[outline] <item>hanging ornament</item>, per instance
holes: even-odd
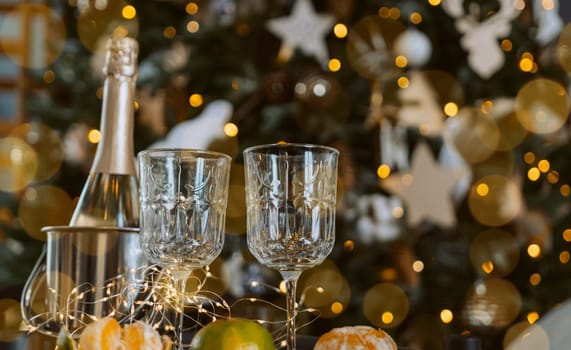
[[[406,126],[418,127],[422,135],[437,135],[441,133],[444,122],[444,113],[437,100],[438,96],[423,73],[419,71],[412,71],[410,75],[408,87],[398,90],[398,96],[402,106],[398,111],[397,114],[399,124]]]
[[[361,196],[356,204],[359,217],[356,226],[359,233],[359,237],[364,243],[369,244],[376,241],[381,242],[391,241],[397,239],[400,235],[402,230],[399,226],[399,219],[402,215],[402,203],[400,199],[396,197],[388,197],[377,194]]]
[[[206,149],[210,144],[214,140],[225,137],[224,130],[224,126],[230,119],[232,115],[233,107],[228,101],[218,100],[210,103],[203,111],[200,115],[192,119],[179,123],[171,129],[165,138],[160,140],[148,147],[149,149],[156,148],[187,148]]]
[[[521,311],[522,303],[522,298],[517,288],[510,282],[506,280],[497,278],[491,278],[477,281],[467,294],[465,304],[462,311],[462,318],[466,326],[473,331],[490,333],[495,332],[509,325],[517,318]]]
[[[323,62],[328,59],[328,54],[325,37],[331,29],[334,21],[334,17],[329,15],[317,14],[314,9],[311,0],[296,0],[290,16],[272,19],[267,22],[267,29],[282,39],[283,41],[278,57],[286,61],[292,56],[294,49],[298,48],[306,54],[315,57],[319,62]]]
[[[548,9],[545,0],[533,0],[533,12],[535,21],[537,25],[536,40],[543,46],[548,44],[556,38],[558,37],[564,25],[563,20],[559,14],[559,0],[550,0],[549,4],[551,5]]]
[[[455,203],[460,203],[464,199],[470,188],[473,177],[472,170],[461,156],[454,146],[444,140],[439,153],[439,162],[443,167],[452,168],[460,168],[465,169],[464,175],[457,181],[452,191],[452,197]]]
[[[487,79],[503,67],[505,60],[505,56],[499,44],[499,39],[504,38],[511,33],[511,21],[517,17],[521,11],[521,7],[514,6],[514,0],[499,0],[500,6],[499,10],[492,14],[483,21],[479,22],[480,12],[480,5],[474,1],[470,1],[469,9],[469,13],[465,13],[464,0],[446,0],[441,3],[442,8],[452,17],[454,18],[456,27],[463,36],[461,40],[462,47],[468,51],[468,62],[471,68],[483,79]]]
[[[448,169],[439,166],[435,161],[428,144],[422,143],[416,147],[412,156],[412,166],[410,172],[392,175],[381,181],[381,186],[388,191],[402,198],[406,205],[407,220],[409,225],[416,226],[425,219],[445,227],[450,227],[456,225],[456,219],[451,197],[452,191],[456,183],[466,172],[465,168]]]
[[[429,38],[424,33],[417,29],[411,28],[401,33],[396,39],[394,46],[394,51],[396,55],[401,55],[406,57],[409,66],[416,68],[421,67],[429,61],[432,55],[432,44]]]
[[[376,15],[372,15],[361,19],[349,32],[347,39],[347,58],[354,69],[361,75],[371,80],[388,81],[394,78],[399,71],[394,63],[394,56],[391,50],[397,37],[406,29],[400,21],[380,17]]]

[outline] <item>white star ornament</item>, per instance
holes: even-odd
[[[325,37],[331,29],[334,22],[334,17],[330,15],[317,14],[314,9],[310,0],[296,0],[290,16],[277,18],[269,20],[266,25],[268,30],[283,40],[280,50],[279,57],[284,57],[286,60],[290,58],[295,48],[298,48],[305,53],[313,56],[322,62],[328,59],[328,51],[325,41]]]
[[[408,224],[415,227],[425,219],[443,227],[452,227],[457,223],[453,204],[452,195],[456,183],[468,170],[464,168],[448,168],[440,167],[433,156],[427,144],[421,143],[416,148],[412,156],[412,164],[410,173],[393,174],[381,182],[381,186],[386,190],[400,197],[405,202]]]

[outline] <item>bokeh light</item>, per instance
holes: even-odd
[[[186,4],[185,9],[186,13],[190,15],[193,15],[197,13],[199,9],[199,7],[197,3],[193,2],[190,2]]]
[[[61,54],[64,48],[67,38],[66,28],[61,17],[51,8],[42,4],[26,3],[17,6],[12,10],[3,15],[0,24],[0,50],[18,65],[25,68],[38,69],[45,68],[54,62]],[[18,50],[10,49],[15,45],[22,45],[22,43],[34,44],[26,46],[29,50],[25,56]],[[26,23],[31,23],[29,28],[23,28],[22,23],[24,18],[34,18]]]
[[[514,340],[521,336],[530,326],[530,324],[526,321],[522,321],[514,324],[509,327],[505,334],[503,339],[503,343],[504,349],[507,349],[508,347],[512,342]]]
[[[203,102],[203,98],[201,94],[195,93],[196,94],[192,94],[189,98],[189,102],[190,106],[194,107],[198,107],[202,106]]]
[[[233,137],[237,136],[238,132],[238,128],[236,124],[229,122],[230,123],[226,123],[223,128],[224,134],[229,137]]]
[[[471,329],[477,331],[500,329],[512,323],[517,317],[521,311],[522,303],[522,299],[520,294],[516,287],[509,281],[497,278],[490,278],[485,280],[477,281],[468,292],[462,314],[463,321]]]
[[[442,322],[446,324],[451,323],[454,317],[452,311],[448,309],[443,309],[440,313],[440,318]]]
[[[128,4],[122,0],[115,1],[107,1],[105,7],[101,8],[97,8],[96,2],[89,2],[89,5],[81,11],[78,17],[77,28],[80,41],[87,49],[93,52],[103,51],[105,48],[105,44],[110,37],[125,37],[127,36],[136,38],[139,30],[139,22],[137,17],[129,18],[124,17],[124,9],[127,8],[128,13],[133,14],[134,8],[131,11]]]
[[[37,160],[37,168],[34,180],[41,181],[48,180],[60,170],[63,159],[63,145],[58,133],[53,129],[45,125],[35,122],[22,124],[12,130],[10,136],[18,138],[29,144],[35,152]]]
[[[567,264],[569,261],[571,256],[569,252],[570,251],[565,250],[561,252],[560,251],[559,257],[559,261],[563,264]]]
[[[515,102],[513,99],[503,98],[499,98],[492,101],[487,101],[488,103],[482,111],[495,125],[498,133],[498,137],[485,137],[488,135],[482,135],[481,139],[488,147],[498,151],[510,151],[521,144],[527,135],[527,131],[520,123],[515,112]]]
[[[334,33],[337,38],[345,38],[348,34],[348,30],[346,25],[342,23],[338,23],[334,25],[333,31]]]
[[[533,324],[538,321],[540,317],[538,312],[534,311],[530,312],[526,315],[527,321],[531,324]]]
[[[27,234],[36,239],[42,241],[46,241],[46,234],[40,230],[45,226],[49,226],[66,225],[70,219],[74,209],[74,205],[69,195],[63,190],[57,187],[50,185],[39,185],[41,186],[27,187],[19,204],[18,213],[19,218],[22,225]]]
[[[517,117],[520,122],[528,131],[539,134],[545,134],[553,132],[562,127],[567,120],[570,109],[570,102],[565,87],[558,83],[552,80],[542,78],[533,80],[525,84],[519,91],[516,98],[515,108]]]
[[[333,58],[329,60],[328,65],[328,69],[332,72],[336,72],[340,70],[341,68],[341,62],[339,59]]]
[[[131,5],[127,5],[122,8],[122,14],[123,18],[130,20],[134,18],[136,18],[135,17],[137,13],[135,7]]]
[[[380,16],[373,15],[365,17],[355,24],[347,36],[347,57],[351,65],[358,73],[367,78],[374,80],[378,79],[383,74],[387,74],[394,66],[394,60],[392,55],[389,50],[393,45],[398,35],[405,31],[406,28],[402,22],[396,20],[390,19],[394,13],[393,9],[382,7],[379,11]]]
[[[306,271],[301,277],[298,283],[298,290],[304,297],[304,304],[310,307],[319,308],[335,302],[338,294],[341,289],[344,278],[335,264],[332,260],[327,259],[320,265]]]
[[[518,242],[515,237],[507,231],[499,229],[488,229],[478,234],[471,243],[470,248],[470,260],[475,271],[479,272],[491,277],[502,277],[506,276],[514,270],[518,263],[520,258],[520,251]]]
[[[93,144],[96,144],[100,142],[101,138],[101,133],[99,130],[95,129],[91,129],[88,133],[87,136],[89,142]]]
[[[512,181],[505,176],[497,175],[490,175],[484,177],[479,180],[471,187],[468,199],[469,208],[474,218],[482,224],[490,226],[500,226],[508,223],[518,215],[522,206],[522,196],[519,187]],[[489,189],[489,193],[485,197],[478,194],[477,189],[480,184],[486,184]]]
[[[189,33],[195,33],[199,31],[200,27],[200,25],[198,21],[192,20],[187,23],[186,28]]]
[[[483,113],[479,109],[468,107],[464,107],[458,113],[456,117],[447,119],[445,123],[444,136],[449,142],[453,144],[460,154],[462,158],[471,163],[478,163],[484,161],[492,155],[498,142],[500,136],[499,131],[497,126],[489,116]],[[476,143],[479,147],[473,147]]]
[[[37,154],[31,146],[19,138],[12,137],[0,138],[0,190],[8,192],[15,192],[24,188],[32,182],[35,177],[38,166]]]
[[[559,38],[557,44],[557,57],[562,67],[569,73],[571,73],[571,23],[568,23],[559,34]]]
[[[527,250],[528,255],[532,258],[537,258],[541,255],[542,251],[541,247],[537,244],[535,243],[531,243],[533,244],[528,245]]]
[[[377,175],[380,179],[384,179],[386,178],[390,175],[391,171],[390,166],[386,164],[381,164],[377,169]]]
[[[363,310],[366,317],[370,323],[378,327],[387,328],[392,328],[398,326],[404,321],[408,314],[409,308],[409,301],[407,295],[401,288],[394,284],[390,283],[381,283],[371,287],[366,293],[363,302]],[[390,313],[392,317],[391,322],[384,322],[383,317],[386,313]]]

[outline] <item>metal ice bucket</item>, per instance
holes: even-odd
[[[137,301],[145,298],[143,289],[144,272],[147,262],[139,244],[138,228],[51,226],[42,229],[47,235],[45,266],[38,265],[32,273],[23,294],[22,307],[24,318],[32,327],[53,335],[64,325],[72,333],[80,329],[95,318],[113,316],[119,319],[133,317],[138,307]],[[37,305],[43,303],[46,308],[38,311]]]

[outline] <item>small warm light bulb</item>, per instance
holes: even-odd
[[[563,239],[567,242],[571,242],[571,229],[568,228],[564,230],[562,234]]]
[[[457,115],[458,113],[458,107],[456,103],[452,102],[449,102],[445,104],[444,109],[444,113],[449,117],[453,117]]]
[[[235,137],[238,133],[238,128],[236,124],[229,122],[224,125],[224,129],[223,129],[226,136],[231,137]]]
[[[393,322],[394,318],[394,316],[392,312],[386,311],[387,312],[383,312],[381,316],[381,321],[385,324],[390,324]]]
[[[545,10],[549,11],[554,9],[554,4],[553,0],[542,0],[542,6]]]
[[[328,63],[328,67],[331,72],[336,72],[340,70],[341,68],[341,62],[339,59],[333,58],[334,59],[330,59]]]
[[[349,252],[353,251],[355,246],[353,241],[351,240],[346,240],[344,243],[344,249]]]
[[[412,266],[413,271],[418,272],[422,272],[424,268],[424,263],[422,261],[418,260],[414,262]]]
[[[389,17],[394,20],[399,19],[401,14],[399,9],[395,7],[389,10]]]
[[[519,67],[521,71],[526,72],[531,72],[533,68],[533,60],[529,58],[522,58],[519,62]]]
[[[343,310],[344,308],[342,303],[338,302],[335,302],[331,304],[331,309],[332,313],[337,314],[339,314],[344,311]]]
[[[131,5],[127,5],[122,8],[122,16],[126,19],[133,19],[136,15],[136,8]]]
[[[399,88],[404,89],[410,86],[410,82],[408,78],[403,76],[398,78],[397,83],[399,87]]]
[[[532,243],[534,244],[530,244],[527,249],[527,252],[530,257],[535,258],[539,257],[541,253],[541,248],[538,244]]]
[[[168,39],[171,39],[175,37],[176,35],[176,29],[172,26],[168,26],[164,28],[163,32],[163,36]]]
[[[530,324],[534,324],[540,317],[538,312],[532,311],[534,312],[529,312],[527,315],[527,320]]]
[[[199,31],[200,26],[198,22],[194,20],[188,22],[186,28],[189,33],[195,33]]]
[[[488,274],[492,273],[494,269],[494,265],[492,261],[489,260],[483,263],[482,263],[481,267],[484,273]]]
[[[388,177],[390,175],[391,171],[390,166],[386,164],[381,164],[377,169],[377,174],[380,179],[384,179]]]
[[[481,183],[476,186],[476,191],[479,196],[484,197],[488,195],[489,191],[489,186],[485,183]]]
[[[333,31],[334,33],[337,38],[345,38],[348,34],[348,30],[346,25],[342,23],[338,23],[334,25]]]
[[[199,8],[197,4],[193,2],[189,2],[185,7],[185,11],[190,15],[193,15],[197,13]]]
[[[559,255],[559,259],[562,264],[564,264],[568,263],[570,259],[570,255],[569,251],[563,250]]]
[[[547,178],[548,182],[552,184],[556,184],[559,180],[559,173],[556,171],[553,170],[548,173]]]
[[[421,23],[423,19],[421,14],[418,12],[415,12],[411,13],[410,17],[409,17],[412,24],[419,24]]]
[[[384,6],[380,8],[378,12],[380,17],[384,18],[388,18],[389,17],[389,13],[390,9],[388,7],[384,7]]]
[[[203,99],[202,95],[198,94],[192,94],[189,98],[189,102],[190,106],[194,107],[198,107],[202,105],[203,103]]]
[[[534,182],[538,180],[539,179],[541,174],[539,169],[537,167],[533,167],[528,170],[528,178],[529,180]]]
[[[428,3],[433,6],[437,6],[440,5],[441,1],[442,0],[428,0]]]
[[[451,310],[447,309],[443,309],[440,313],[440,317],[442,322],[446,324],[448,324],[452,322],[453,318],[453,314]]]
[[[501,41],[501,47],[504,51],[509,52],[512,50],[513,46],[512,41],[508,39],[505,39]]]
[[[101,139],[101,134],[99,130],[95,129],[91,129],[88,133],[88,141],[93,144],[97,144]]]
[[[568,197],[571,193],[571,187],[569,185],[565,184],[560,187],[560,194],[565,197]]]
[[[547,160],[540,160],[538,163],[538,169],[543,173],[545,173],[549,171],[550,169],[550,162]]]
[[[536,158],[535,154],[532,152],[526,152],[524,156],[524,161],[528,164],[533,164],[535,162]]]
[[[282,280],[279,285],[279,289],[281,293],[286,294],[287,290],[286,289],[286,284],[285,280]]]
[[[538,273],[534,273],[530,276],[529,281],[532,286],[538,286],[541,281],[541,275]]]
[[[400,68],[402,68],[406,67],[408,63],[408,59],[403,55],[399,55],[395,57],[395,65]]]

